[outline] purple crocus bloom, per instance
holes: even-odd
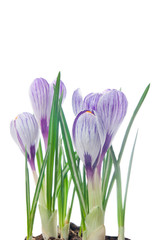
[[[83,100],[80,89],[78,89],[74,91],[72,98],[72,106],[74,114],[77,115],[80,111],[87,110],[94,111],[92,110],[97,110],[97,105],[99,100],[103,94],[99,93],[92,93],[88,94]]]
[[[77,116],[73,126],[79,124],[77,120],[81,115],[81,113],[85,113],[89,111],[93,112],[96,120],[96,128],[98,132],[100,141],[101,149],[100,157],[98,162],[97,160],[97,168],[100,175],[101,169],[101,165],[105,154],[110,146],[113,139],[118,129],[126,114],[127,108],[127,100],[125,96],[121,91],[107,89],[103,94],[97,93],[93,93],[89,94],[83,99],[81,95],[79,90],[76,90],[73,95],[72,100],[73,111]],[[73,137],[74,143],[79,142],[83,142],[83,138],[82,140],[80,133],[77,138]],[[95,128],[90,127],[90,134],[94,135]],[[81,151],[85,152],[85,150],[82,143],[81,144]],[[78,153],[80,151],[77,146],[77,144],[75,144]],[[91,152],[93,147],[91,142],[90,144]],[[88,137],[87,133],[86,131],[86,137]],[[73,135],[74,137],[74,129],[73,131]],[[77,111],[81,111],[80,113]]]
[[[85,166],[87,175],[88,178],[93,176],[94,170],[98,163],[101,151],[101,147],[100,138],[98,131],[96,119],[96,117],[94,113],[90,111],[81,111],[77,116],[74,122],[73,127],[73,138],[75,146],[77,150],[77,152],[80,158],[83,162]]]
[[[16,120],[12,120],[10,124],[10,131],[13,138],[20,148],[23,154],[25,154],[25,149],[26,147],[28,161],[33,171],[35,171],[35,156],[37,148],[38,143],[38,139],[39,131],[38,124],[35,118],[32,114],[26,112],[19,115],[14,119]]]
[[[100,136],[101,140],[102,149],[100,162],[98,168],[100,173],[101,167],[101,165],[106,152],[110,146],[115,135],[125,116],[126,115],[128,103],[125,94],[120,91],[113,89],[114,90],[109,90],[104,93],[99,100],[97,105],[97,109],[96,113],[97,117],[97,123]]]
[[[40,126],[44,141],[45,145],[46,150],[47,149],[48,139],[49,124],[50,118],[51,109],[54,91],[53,86],[57,82],[55,81],[51,84],[48,83],[45,79],[41,78],[36,78],[33,82],[30,87],[29,95],[30,95],[31,102],[34,112],[35,115],[39,125]],[[60,95],[61,95],[63,91],[63,99],[65,98],[66,94],[66,89],[64,84],[61,80],[60,85]]]

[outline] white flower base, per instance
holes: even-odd
[[[45,207],[41,205],[39,205],[39,210],[41,217],[42,229],[42,233],[44,240],[48,240],[50,238],[48,237],[53,237],[57,238],[57,210],[56,210],[52,213]]]

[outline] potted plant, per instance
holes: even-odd
[[[65,115],[63,109],[62,103],[66,95],[66,88],[64,84],[60,79],[60,72],[57,78],[51,85],[43,78],[35,79],[30,88],[30,97],[32,105],[34,111],[34,115],[27,113],[20,114],[17,118],[12,121],[10,127],[12,136],[21,149],[25,156],[26,201],[27,217],[27,240],[34,239],[70,239],[97,240],[112,239],[125,240],[125,217],[126,203],[132,163],[138,132],[137,132],[131,153],[127,175],[127,179],[124,198],[122,194],[121,171],[120,164],[125,147],[133,122],[149,90],[150,85],[148,85],[141,97],[132,115],[122,140],[122,144],[117,159],[112,144],[113,139],[127,112],[128,102],[126,96],[122,91],[107,89],[103,93],[89,94],[83,99],[78,88],[73,94],[72,101],[73,110],[75,117],[73,125],[72,134],[70,133]],[[114,183],[116,184],[117,194],[117,205],[118,237],[113,237],[106,236],[105,221],[105,212],[107,205]],[[81,224],[79,227],[70,222],[75,193],[78,195],[81,217]],[[42,227],[42,233],[40,236],[33,238],[33,234],[34,218],[38,201]],[[32,203],[30,203],[30,186],[28,164],[29,162],[35,181],[35,192]],[[71,180],[74,184],[71,203],[68,207],[68,196]],[[41,141],[39,137],[39,128],[43,138],[45,149],[43,154]],[[110,171],[114,168],[114,172]]]

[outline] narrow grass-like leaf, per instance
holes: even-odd
[[[122,143],[120,151],[118,157],[118,161],[119,165],[123,154],[123,153],[128,137],[129,133],[135,118],[142,105],[142,104],[146,97],[150,87],[150,83],[146,88],[141,97],[133,113],[126,130]],[[114,184],[115,178],[116,177],[115,170],[114,172],[111,179],[109,187],[106,198],[104,202],[104,209],[106,209],[106,208],[110,194],[112,190]]]
[[[119,227],[124,225],[123,209],[122,198],[122,191],[121,180],[121,176],[120,167],[116,158],[115,155],[112,145],[110,148],[111,156],[115,169],[116,178],[117,190],[117,207],[118,219],[118,223]]]
[[[75,195],[75,188],[74,186],[72,197],[71,202],[67,215],[66,219],[68,223],[70,222],[71,214],[73,206],[74,199]]]
[[[84,199],[86,199],[86,178],[85,167],[83,165],[83,191]]]
[[[58,193],[58,210],[59,222],[59,226],[61,230],[62,228],[62,214],[63,216],[62,211],[62,203],[61,192],[61,188],[60,186],[60,191]]]
[[[123,211],[122,196],[122,190],[121,175],[120,167],[121,166],[117,165],[117,182],[116,180],[117,188],[117,202],[118,218],[118,223],[119,227],[122,226],[124,226],[124,216]]]
[[[25,149],[25,178],[26,194],[26,203],[27,219],[27,240],[28,240],[32,233],[30,233],[30,187],[29,178],[29,174],[27,162],[27,152]]]
[[[48,146],[44,161],[43,160],[43,165],[42,165],[40,174],[38,180],[35,191],[33,199],[32,206],[30,214],[31,227],[33,230],[33,225],[34,221],[35,213],[38,201],[40,193],[43,180],[45,169],[49,156],[49,155],[51,148],[52,147]]]
[[[83,168],[83,192],[86,206],[87,212],[89,212],[89,208],[88,193],[88,188],[86,180],[86,173],[84,165]]]
[[[68,192],[68,188],[69,186],[68,185],[69,183],[67,174],[63,179],[63,173],[62,175],[64,187],[64,197],[63,195],[64,201],[63,205],[64,207],[63,217],[65,222],[65,219],[67,211],[67,206]]]
[[[39,173],[40,173],[43,162],[43,157],[42,148],[41,141],[40,139],[38,149],[36,153],[37,164]]]
[[[82,181],[82,177],[80,168],[80,164],[81,162],[79,156],[75,162],[76,166],[79,179],[79,183],[81,184],[82,187],[83,182]],[[77,155],[76,153],[75,156]],[[84,198],[84,200],[85,200],[85,199]]]
[[[129,123],[125,133],[121,147],[118,158],[118,162],[120,163],[122,156],[126,143],[129,133],[135,118],[142,104],[146,97],[150,87],[150,83],[146,88],[141,97],[134,111]]]
[[[62,215],[63,215],[62,212],[62,206],[61,208],[62,204],[61,193],[61,187],[60,190],[58,193],[58,208],[59,222],[59,226],[61,230],[62,228],[62,224],[63,226],[62,221],[63,223],[62,218],[63,218]]]
[[[64,190],[65,192],[64,187],[64,181],[62,171],[62,167],[61,169],[61,201],[62,215],[62,228],[64,225],[64,214],[65,216],[64,209]]]
[[[59,122],[60,112],[63,96],[63,94],[62,94],[59,101],[58,105],[57,114],[57,133],[56,137],[55,150],[55,159],[54,174],[54,186],[53,195],[53,199],[52,208],[54,212],[55,208],[56,194],[56,190],[58,179],[59,163],[59,160],[60,162],[59,157],[62,157],[59,154],[59,142],[61,139],[59,141]],[[62,151],[62,148],[61,149]]]
[[[116,176],[116,172],[114,170],[114,172],[111,179],[108,189],[106,197],[104,203],[103,208],[105,212],[105,210],[107,205],[111,192],[112,191]]]
[[[85,221],[86,215],[85,217],[82,211],[82,208],[80,208],[81,214],[81,222],[80,233],[83,231],[84,233],[86,230],[86,226]],[[81,236],[80,234],[78,235]]]
[[[76,161],[74,152],[72,143],[71,138],[64,114],[62,109],[61,108],[60,117],[60,121],[62,134],[65,150],[67,158],[71,173],[72,177],[76,190],[79,199],[81,211],[83,212],[83,216],[85,217],[87,212],[86,210],[85,203],[82,190],[81,187],[82,186],[80,180],[78,170],[76,165]]]
[[[72,179],[72,176],[70,174],[68,181],[68,191],[69,191]]]
[[[58,137],[57,135],[56,146],[55,159],[54,164],[55,162],[54,167],[54,189],[53,193],[52,206],[53,212],[55,209],[56,194],[56,190],[58,178],[58,169],[59,161],[58,163],[59,158],[58,155],[59,157],[58,150]]]
[[[56,85],[54,89],[54,93],[51,111],[49,127],[48,141],[48,145],[52,145],[51,146],[52,151],[50,151],[49,157],[47,165],[47,206],[48,210],[52,211],[52,194],[53,176],[53,170],[55,154],[57,146],[58,136],[58,127],[59,123],[58,114],[59,95],[60,81],[60,73],[59,73],[57,78]],[[56,171],[55,172],[56,174]],[[53,205],[54,207],[54,204]]]
[[[60,189],[61,181],[61,176],[59,175],[56,188],[56,197]],[[69,170],[69,166],[67,162],[66,165],[64,167],[62,171],[63,177],[65,177]]]
[[[103,160],[102,171],[102,178],[101,176],[102,182],[102,190],[104,185],[104,180],[106,169],[107,164],[108,152],[107,153],[105,156]]]
[[[132,164],[134,153],[136,143],[138,134],[138,131],[137,131],[134,143],[132,150],[129,164],[127,178],[126,186],[125,193],[124,202],[123,209],[124,213],[124,217],[125,219],[125,215],[126,203],[128,191],[128,188],[130,177]]]
[[[40,139],[38,149],[36,153],[36,155],[38,170],[38,171],[40,175],[41,168],[43,164],[43,155],[41,141]],[[43,179],[42,186],[42,191],[44,195],[45,193],[45,176]]]
[[[112,160],[110,154],[110,148],[107,153],[107,156],[105,160],[104,174],[104,176],[102,180],[102,205],[104,210],[105,210],[104,208],[106,193],[108,186],[111,173],[112,165]]]
[[[61,179],[61,183],[60,190],[58,194],[58,204],[59,220],[59,224],[61,231],[64,226],[64,181],[62,171],[62,167],[61,169],[61,173],[60,171]]]

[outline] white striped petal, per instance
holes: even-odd
[[[94,169],[98,163],[101,149],[101,144],[96,121],[96,117],[93,112],[87,111],[81,111],[77,116],[74,122],[73,127],[73,142],[74,140],[75,147],[80,158],[83,162],[86,168],[86,171],[94,171]]]
[[[84,104],[80,89],[78,89],[74,91],[72,98],[72,106],[74,114],[76,115],[87,108],[85,106]]]
[[[100,135],[102,146],[107,150],[110,145],[112,140],[116,133],[126,114],[127,108],[127,104],[128,106],[127,100],[125,96],[121,91],[113,90],[108,90],[100,99],[98,103],[97,110],[96,112],[98,121],[97,121],[99,133]]]
[[[23,113],[17,116],[15,120],[12,120],[10,126],[10,132],[15,142],[17,143],[21,150],[24,155],[25,153],[25,148],[26,148],[28,156],[28,159],[33,168],[34,166],[34,159],[38,144],[38,134],[39,136],[38,124],[34,116],[35,115],[33,115],[29,113]]]
[[[46,120],[46,129],[49,125],[50,113],[51,109],[51,105],[52,101],[51,96],[50,86],[46,80],[42,78],[36,78],[33,82],[30,87],[29,95],[30,95],[31,102],[34,112],[35,115],[38,122],[42,129],[41,122],[42,120]]]

